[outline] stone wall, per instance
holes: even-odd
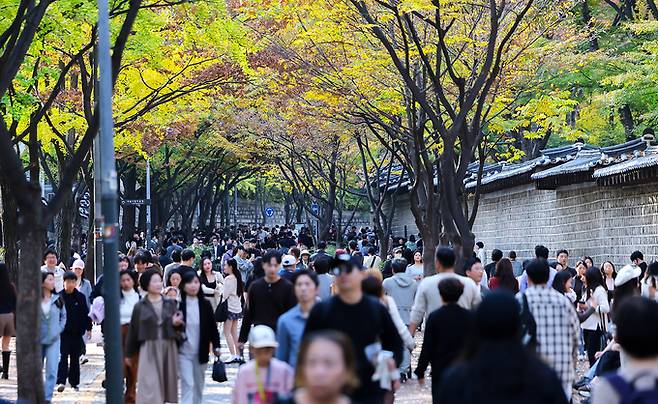
[[[629,256],[635,250],[643,251],[646,261],[658,258],[658,183],[624,187],[600,187],[593,183],[587,183],[551,190],[538,190],[531,184],[482,195],[479,210],[473,230],[477,241],[483,241],[488,252],[495,248],[501,249],[506,254],[513,249],[521,259],[534,257],[534,247],[541,243],[550,249],[550,258],[554,258],[556,251],[565,247],[570,253],[572,266],[579,257],[586,255],[592,256],[597,265],[606,260],[611,260],[617,267],[630,263]],[[418,233],[410,210],[408,194],[401,194],[395,199],[396,209],[393,224],[393,235],[404,235],[405,225],[409,234]]]
[[[409,193],[401,193],[394,196],[395,211],[393,213],[393,218],[391,232],[394,237],[407,237],[412,234],[417,235],[418,233],[418,229],[416,225],[414,217],[410,208],[410,202]],[[391,212],[391,205],[390,201],[386,201],[382,207],[384,212],[389,216]]]
[[[592,256],[597,264],[609,259],[618,266],[628,264],[631,252],[638,249],[644,252],[646,260],[650,260],[658,255],[658,184],[616,188],[600,187],[591,182],[552,190],[536,190],[532,184],[483,195],[473,231],[478,241],[483,241],[488,252],[497,247],[506,253],[513,248],[519,257],[526,258],[534,256],[534,245],[542,244],[548,247],[552,258],[558,249],[565,248],[570,252],[572,266],[579,257],[586,255]]]

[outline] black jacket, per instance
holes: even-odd
[[[209,346],[211,342],[213,346],[216,349],[220,348],[220,338],[213,312],[210,302],[207,300],[200,294],[198,298],[200,326],[199,359],[199,364],[206,364],[209,360]],[[183,313],[185,320],[187,319],[187,314],[186,299],[182,299],[180,303],[180,309]]]
[[[70,336],[80,336],[84,335],[85,331],[90,331],[92,328],[92,322],[88,315],[89,311],[86,297],[75,288],[72,293],[69,294],[64,291],[60,292],[64,301],[66,309],[66,324],[62,334]]]
[[[287,280],[282,278],[275,282],[270,284],[263,278],[256,280],[249,286],[248,293],[248,300],[244,312],[244,317],[240,332],[239,339],[240,342],[246,342],[252,325],[266,325],[276,331],[276,327],[279,316],[293,307],[297,304],[293,285]]]
[[[424,340],[432,343],[423,344],[415,374],[420,378],[424,376],[427,367],[431,363],[433,380],[438,384],[444,371],[461,353],[466,344],[471,337],[474,327],[474,315],[468,310],[462,308],[456,304],[447,304],[430,314],[426,323]]]

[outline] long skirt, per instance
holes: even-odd
[[[178,403],[178,353],[176,341],[172,339],[159,339],[157,340],[147,340],[141,345],[139,355],[139,363],[137,379],[137,404],[145,404]]]

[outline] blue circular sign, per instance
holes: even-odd
[[[267,207],[265,210],[265,212],[266,216],[271,218],[272,217],[274,216],[274,209],[270,207]]]

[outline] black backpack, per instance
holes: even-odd
[[[606,379],[621,398],[620,404],[654,404],[658,403],[658,379],[651,390],[636,390],[634,384],[635,380],[628,382],[616,373],[604,377]]]
[[[538,346],[537,333],[537,326],[534,317],[529,308],[528,301],[524,292],[522,295],[521,322],[521,329],[522,341],[523,345],[535,352]]]

